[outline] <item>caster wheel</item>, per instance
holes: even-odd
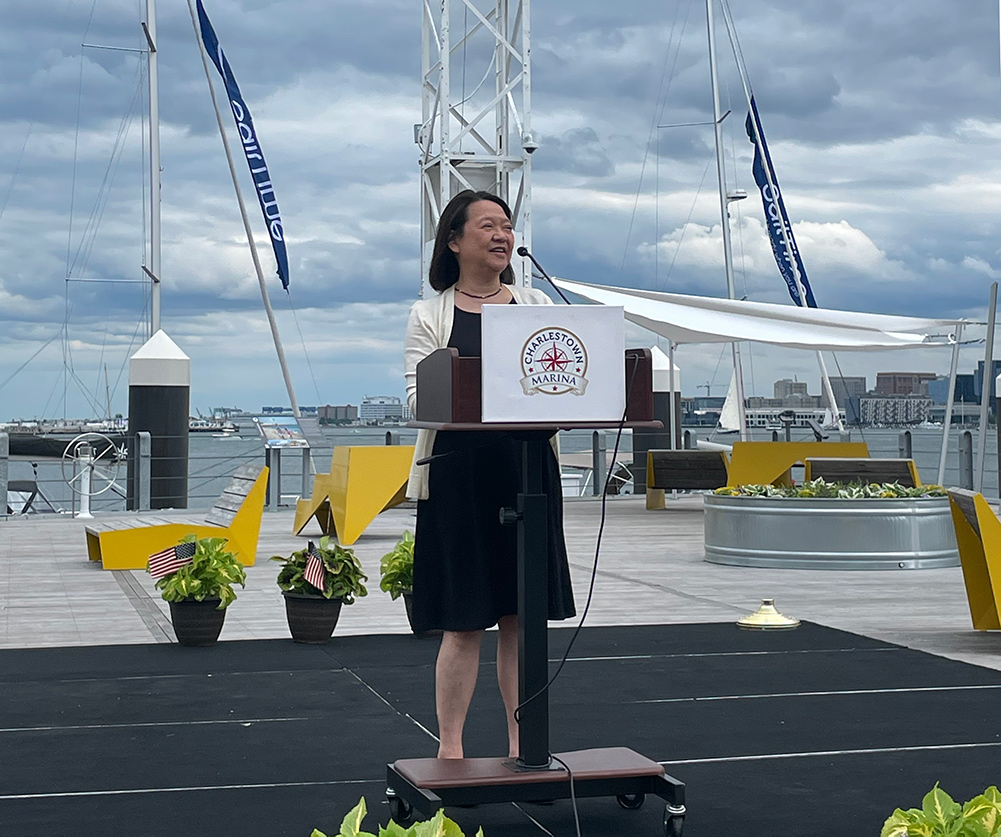
[[[683,832],[684,814],[684,808],[681,813],[672,811],[669,805],[665,812],[665,817],[664,824],[666,837],[682,837]]]
[[[413,809],[411,805],[396,795],[388,796],[390,818],[399,825],[405,826],[409,824],[413,816]]]
[[[624,809],[629,810],[638,810],[644,803],[645,795],[640,792],[635,794],[620,794],[616,796],[617,803]]]

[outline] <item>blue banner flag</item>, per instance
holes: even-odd
[[[246,104],[210,21],[200,0],[196,0],[197,11],[202,39],[208,54],[223,78],[250,171],[255,184],[255,188],[272,243],[283,288],[287,290],[289,282],[288,261],[280,212],[266,163],[258,139],[250,111]]]
[[[790,249],[795,261],[795,268],[799,275],[800,283],[805,293],[807,307],[817,307],[793,234],[792,227],[787,215],[767,146],[754,100],[752,95],[749,113],[745,122],[746,131],[750,140],[755,146],[753,161],[753,176],[761,193],[771,246],[780,272],[786,283],[793,301],[799,306],[803,305],[789,256]],[[787,251],[783,228],[788,238],[789,246]]]

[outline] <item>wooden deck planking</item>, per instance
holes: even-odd
[[[1001,637],[972,630],[960,569],[905,571],[825,571],[750,569],[704,563],[701,495],[669,496],[665,511],[647,511],[642,497],[609,497],[594,597],[587,624],[598,625],[732,621],[756,609],[763,597],[775,597],[777,607],[788,615],[1001,670]],[[109,572],[87,561],[83,521],[64,517],[0,518],[0,648],[157,642],[165,640],[156,610],[166,618],[167,609],[145,571]],[[274,582],[278,567],[266,559],[273,554],[286,554],[320,535],[314,522],[298,537],[291,534],[293,510],[264,513],[256,567],[248,568],[248,584],[229,611],[221,639],[288,637],[283,601]],[[353,547],[369,574],[369,596],[343,610],[336,632],[344,635],[409,631],[403,605],[378,590],[378,561],[406,528],[413,530],[415,510],[410,505],[389,510],[378,517]],[[600,516],[600,499],[577,499],[566,502],[566,534],[578,611],[582,611],[586,598]],[[177,515],[197,523],[205,517],[203,511]],[[561,625],[575,627],[576,618]]]

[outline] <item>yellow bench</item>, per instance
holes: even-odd
[[[354,543],[379,513],[405,501],[405,490],[414,453],[414,446],[342,446],[334,448],[329,473],[315,475],[311,498],[298,499],[292,533],[298,535],[315,516],[325,534],[336,535],[339,543],[346,546]]]
[[[1001,537],[1001,523],[981,494],[961,489],[949,489],[950,504],[970,611],[974,628],[978,630],[1001,630]]]
[[[207,514],[204,524],[180,523],[161,516],[138,515],[100,525],[87,526],[85,530],[89,561],[101,561],[104,570],[129,570],[144,569],[150,555],[175,545],[186,535],[194,534],[198,537],[225,537],[228,550],[235,552],[243,565],[252,566],[255,562],[269,468],[257,465],[243,465],[234,474],[223,493]]]
[[[728,486],[760,484],[792,485],[791,470],[793,465],[804,462],[808,457],[836,457],[867,458],[869,454],[867,444],[860,442],[779,442],[737,441],[733,445],[728,472]]]

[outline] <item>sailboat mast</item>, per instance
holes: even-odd
[[[724,257],[728,297],[736,300],[728,206],[729,200],[726,187],[722,134],[722,120],[719,93],[713,13],[713,0],[706,0],[706,8],[711,86],[713,102],[713,111],[714,133]],[[739,344],[735,342],[731,344],[732,349],[734,372],[736,379],[736,392],[740,434],[741,440],[747,440],[747,426],[741,363]]]
[[[300,420],[301,414],[272,306],[270,302],[264,275],[243,197],[239,185],[236,169],[213,85],[205,46],[197,22],[195,9],[192,0],[188,0],[188,5],[217,123],[246,235],[274,345],[294,417]]]
[[[750,120],[755,142],[759,148],[763,147],[757,118],[752,107],[752,93],[746,67],[736,41],[735,31],[726,0],[721,0],[721,8],[739,74],[751,116]],[[800,300],[805,304],[806,296],[790,238],[789,231],[784,224],[780,224],[780,233]],[[824,390],[839,430],[845,431],[826,365],[822,355],[818,350],[816,355],[821,375],[822,386]],[[763,170],[770,190],[773,195],[778,194],[769,165],[764,165]]]
[[[151,335],[160,330],[160,313],[161,223],[160,139],[158,100],[158,78],[156,38],[155,0],[146,0],[146,19],[141,23],[147,41],[149,117],[150,215],[150,261],[148,273],[152,280],[151,299]]]

